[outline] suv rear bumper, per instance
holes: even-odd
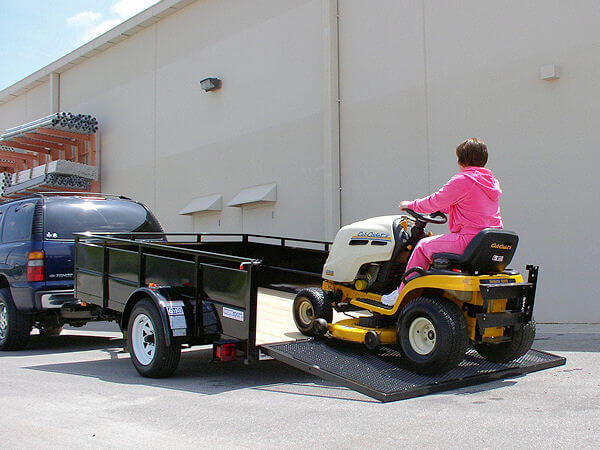
[[[61,308],[65,304],[72,303],[79,303],[74,296],[74,289],[69,290],[47,291],[39,291],[35,293],[36,297],[36,305],[40,306],[42,310],[48,309],[52,309]]]

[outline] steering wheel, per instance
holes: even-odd
[[[414,211],[410,209],[404,209],[407,213],[417,220],[425,223],[440,224],[445,224],[448,220],[446,215],[440,211],[437,211],[431,214],[427,214],[423,215]]]

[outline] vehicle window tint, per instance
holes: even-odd
[[[162,232],[160,225],[154,217],[146,208],[139,204],[131,201],[108,199],[64,198],[46,198],[44,225],[44,235],[46,239],[73,239],[73,233],[90,231],[103,232]]]
[[[32,221],[35,209],[35,202],[26,202],[10,206],[4,216],[2,238],[3,242],[10,242],[30,240],[31,239]]]

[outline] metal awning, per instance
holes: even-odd
[[[271,184],[262,185],[246,188],[241,191],[229,202],[227,206],[234,207],[241,207],[252,204],[265,203],[272,203],[277,201],[277,185],[273,183]]]
[[[181,215],[190,215],[195,213],[213,211],[221,211],[223,203],[223,196],[219,194],[214,194],[216,195],[211,195],[192,199],[179,213]]]

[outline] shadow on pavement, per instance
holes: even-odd
[[[32,335],[26,348],[18,351],[10,351],[0,352],[0,357],[31,356],[50,354],[69,353],[90,350],[112,348],[123,348],[123,340],[120,338],[65,334],[57,336],[48,336]]]
[[[112,383],[145,386],[190,392],[205,395],[214,395],[244,389],[251,389],[284,394],[373,403],[379,402],[350,389],[305,373],[275,360],[262,361],[252,366],[245,365],[242,359],[225,363],[212,361],[212,348],[183,351],[178,369],[172,377],[163,379],[142,378],[134,368],[127,353],[121,352],[120,340],[113,339],[114,347],[105,347],[101,350],[107,355],[107,359],[32,366],[26,367],[31,370],[89,377]],[[517,382],[512,380],[500,380],[460,389],[436,393],[436,395],[463,395],[475,392],[493,391],[511,386]],[[96,342],[96,348],[100,347],[100,342]]]
[[[243,359],[225,363],[212,361],[212,348],[183,352],[178,369],[172,377],[163,379],[142,378],[132,365],[128,354],[122,353],[120,348],[105,348],[109,358],[100,360],[31,366],[26,368],[33,370],[90,377],[112,383],[147,386],[191,392],[206,395],[213,395],[247,388],[300,395],[318,396],[346,400],[366,402],[376,401],[348,389],[322,380],[274,360],[261,361],[257,365],[249,366],[244,364]]]
[[[123,340],[118,338],[66,334],[54,337],[32,336],[27,349],[17,352],[0,352],[0,357],[39,355],[99,350],[105,353],[105,359],[31,366],[26,368],[33,370],[90,377],[113,383],[147,386],[191,392],[206,395],[213,395],[243,389],[250,389],[304,396],[321,397],[364,402],[378,402],[370,398],[346,388],[313,376],[274,360],[262,361],[252,366],[245,365],[242,359],[226,363],[212,361],[212,348],[205,348],[183,351],[178,369],[172,377],[164,379],[150,379],[141,377],[134,368],[127,353],[122,352]],[[600,348],[600,333],[548,333],[538,334],[533,347],[538,350],[552,352],[598,352]],[[516,384],[513,378],[440,393],[436,395],[466,395],[474,392],[493,391]]]

